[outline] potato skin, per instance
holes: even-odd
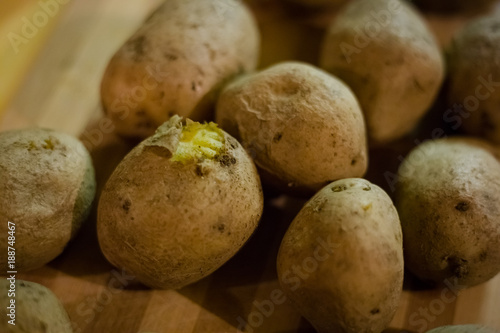
[[[500,69],[496,64],[500,47],[500,32],[497,28],[500,23],[500,17],[488,16],[473,21],[468,24],[455,36],[449,52],[450,81],[448,94],[450,103],[462,105],[465,115],[459,117],[466,133],[485,138],[494,143],[500,143],[500,115],[497,110],[500,102]]]
[[[396,189],[396,204],[400,215],[404,238],[405,262],[408,269],[422,280],[438,284],[448,281],[456,283],[464,288],[482,283],[496,275],[500,270],[500,211],[498,207],[500,200],[500,164],[490,152],[477,144],[477,140],[442,139],[421,144],[409,154],[398,171],[399,180]]]
[[[255,230],[263,210],[263,198],[258,174],[249,156],[235,139],[224,132],[226,153],[218,158],[184,164],[170,160],[176,150],[182,125],[179,117],[175,116],[157,130],[156,134],[135,147],[117,167],[105,186],[99,202],[97,227],[100,246],[107,259],[114,265],[125,270],[150,287],[168,289],[177,289],[194,282],[212,273],[235,254]]]
[[[240,140],[245,148],[251,152],[257,165],[272,183],[300,191],[317,191],[330,182],[337,179],[363,176],[367,168],[367,153],[364,120],[356,98],[344,83],[325,72],[310,65],[296,62],[284,62],[257,73],[239,78],[224,89],[217,104],[216,120],[226,131]]]
[[[101,97],[104,110],[114,123],[116,132],[123,136],[139,137],[144,138],[152,135],[158,126],[175,114],[195,120],[208,120],[212,118],[213,106],[219,90],[225,82],[234,76],[255,69],[259,57],[260,37],[255,21],[250,12],[242,2],[233,0],[208,1],[204,0],[166,0],[116,53],[108,65],[101,82]]]
[[[429,333],[498,333],[498,332],[492,329],[485,327],[484,327],[477,325],[455,325],[451,326],[445,326],[436,328],[426,332]]]
[[[304,206],[292,223],[284,237],[278,254],[277,267],[280,284],[292,303],[315,328],[319,333],[362,332],[382,332],[391,322],[400,300],[404,270],[401,228],[396,210],[387,194],[377,186],[363,179],[344,179],[332,183],[321,190]],[[300,273],[306,277],[300,279]]]
[[[0,331],[4,333],[71,333],[73,332],[69,318],[63,306],[54,294],[47,288],[37,283],[20,280],[16,280],[15,294],[16,314],[15,326],[8,323],[11,318],[7,316],[8,312],[7,306],[11,298],[7,296],[10,288],[10,281],[4,278],[0,280],[0,304],[4,305],[1,312],[3,320],[0,321]]]
[[[17,271],[28,271],[42,266],[61,254],[71,238],[75,236],[82,223],[88,216],[95,194],[95,182],[94,171],[90,155],[79,140],[67,134],[45,129],[36,128],[4,132],[0,133],[0,221],[0,247],[7,249],[8,229],[7,220],[15,223],[15,231],[16,267]],[[0,256],[0,269],[7,271],[7,256]]]
[[[444,78],[444,65],[440,50],[434,38],[423,19],[411,5],[398,0],[354,0],[348,4],[331,24],[324,40],[320,58],[320,66],[340,78],[350,86],[358,98],[365,116],[370,144],[381,144],[395,140],[405,135],[412,130],[432,104]]]

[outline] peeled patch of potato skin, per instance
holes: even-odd
[[[496,144],[500,143],[500,115],[498,111],[498,106],[500,102],[500,70],[496,63],[500,49],[500,29],[499,31],[500,20],[499,16],[488,16],[473,21],[466,25],[454,38],[449,51],[450,82],[448,96],[450,104],[457,104],[462,106],[463,112],[447,115],[455,130],[461,125],[466,133],[482,137]]]
[[[500,165],[489,149],[483,149],[488,143],[478,144],[479,140],[474,140],[454,138],[438,140],[422,144],[411,152],[400,167],[398,173],[399,179],[396,190],[396,203],[401,219],[404,237],[405,263],[408,269],[422,280],[437,284],[450,283],[465,288],[485,282],[500,272],[500,210],[498,206],[500,199]]]
[[[259,56],[260,38],[256,23],[251,13],[242,2],[233,0],[208,1],[204,0],[167,0],[156,10],[117,52],[110,61],[101,82],[101,97],[104,110],[114,123],[116,133],[123,136],[146,138],[154,133],[156,128],[175,114],[195,120],[210,120],[213,116],[213,105],[220,89],[226,81],[237,75],[255,69]]]
[[[175,116],[157,130],[155,135],[147,139],[133,149],[117,167],[105,186],[99,203],[97,228],[100,246],[107,259],[114,265],[127,271],[141,282],[154,288],[177,289],[194,282],[210,274],[232,257],[243,245],[256,228],[263,210],[263,200],[259,177],[250,157],[233,137],[222,131],[224,147],[212,158],[187,159],[184,151],[179,161],[175,156],[182,136],[183,126],[179,117]],[[217,150],[218,145],[212,145]]]
[[[432,105],[444,78],[444,65],[440,49],[424,20],[410,4],[399,0],[353,0],[342,10],[330,26],[323,43],[320,60],[320,66],[340,78],[350,86],[358,98],[366,120],[370,144],[382,144],[395,140],[409,133]]]
[[[73,332],[69,318],[63,306],[54,294],[47,288],[39,284],[32,282],[20,280],[16,280],[15,284],[15,288],[11,288],[10,281],[4,278],[0,279],[0,304],[2,304],[2,319],[0,322],[0,331],[4,333],[71,333]],[[15,311],[16,316],[15,325],[8,324],[8,321],[12,319],[6,315],[11,311],[7,307],[10,303],[10,299],[15,299]],[[9,290],[15,290],[15,298],[8,296]]]
[[[0,222],[0,247],[7,250],[8,242],[8,221],[15,223],[15,241],[16,257],[15,270],[20,271],[32,270],[42,266],[61,254],[67,244],[76,234],[88,215],[95,195],[95,181],[93,165],[89,153],[78,139],[66,134],[46,129],[25,129],[0,133]],[[0,255],[0,268],[4,272],[8,270],[8,257]]]
[[[222,93],[218,101],[216,113],[216,120],[226,131],[240,140],[245,147],[253,156],[257,165],[269,182],[286,187],[316,191],[331,181],[343,178],[364,176],[367,166],[366,137],[363,116],[356,98],[344,83],[325,72],[310,65],[296,62],[285,62],[273,66],[258,73],[245,76],[228,85]]]
[[[278,255],[277,266],[278,276],[281,286],[290,300],[305,318],[307,318],[319,333],[338,333],[381,332],[388,327],[396,311],[401,295],[404,269],[401,228],[396,210],[387,194],[377,186],[363,179],[343,179],[330,184],[317,193],[302,209],[291,224],[283,239]]]

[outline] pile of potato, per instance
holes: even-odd
[[[111,264],[132,274],[141,282],[153,288],[178,289],[208,276],[235,255],[257,228],[264,206],[264,189],[310,199],[291,223],[282,241],[277,260],[278,279],[289,300],[319,332],[380,333],[390,325],[400,302],[405,268],[421,280],[436,287],[451,280],[464,288],[483,283],[500,273],[500,156],[495,145],[500,142],[500,114],[496,110],[500,96],[500,73],[497,56],[500,49],[500,17],[476,18],[458,33],[445,55],[418,9],[403,0],[290,1],[305,7],[344,6],[326,31],[317,66],[297,61],[282,62],[256,71],[260,41],[258,26],[248,7],[236,0],[166,0],[112,57],[102,79],[101,94],[104,112],[114,122],[117,135],[143,139],[118,165],[104,187],[97,205],[97,232],[101,250]],[[18,270],[36,269],[59,255],[87,217],[95,192],[94,173],[88,152],[73,138],[54,131],[37,129],[0,133],[0,218],[18,220]],[[385,185],[364,179],[373,150],[412,136],[442,91],[449,104],[458,103],[464,107],[446,115],[452,133],[459,128],[477,138],[443,135],[415,147],[400,164],[393,194],[385,192]],[[467,10],[468,1],[416,1],[422,8]],[[490,332],[478,326],[444,327],[431,332]],[[122,97],[142,93],[139,103],[127,103]],[[302,266],[308,277],[299,278],[291,273]],[[7,231],[1,228],[0,244],[7,246]],[[29,201],[37,210],[24,210]],[[447,67],[449,83],[443,88]],[[6,270],[5,257],[0,264]]]

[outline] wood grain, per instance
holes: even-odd
[[[99,249],[96,236],[94,212],[82,231],[61,256],[46,266],[30,273],[19,274],[18,278],[38,282],[50,288],[62,301],[70,316],[76,332],[123,332],[127,333],[148,332],[241,332],[246,321],[246,332],[315,332],[287,301],[269,307],[269,303],[280,290],[276,275],[275,264],[278,247],[286,228],[305,201],[298,199],[279,197],[267,199],[263,219],[257,231],[248,243],[235,257],[209,277],[178,291],[149,290],[125,273],[115,269],[105,260]],[[91,150],[96,168],[98,184],[100,188],[118,162],[134,145],[103,131],[98,89],[101,76],[108,59],[160,0],[135,1],[129,0],[76,0],[67,4],[43,49],[33,61],[22,84],[0,119],[0,130],[37,126],[59,129],[72,134],[81,136]],[[444,289],[425,290],[408,275],[398,311],[388,332],[421,332],[440,325],[456,323],[479,323],[500,330],[500,276],[482,285],[460,292]],[[304,13],[295,9],[285,9],[275,1],[253,1],[253,7],[259,18],[263,39],[262,67],[289,58],[315,63],[326,23],[335,13]],[[408,151],[414,144],[406,141],[374,152],[370,178],[385,182],[383,172],[398,165],[398,156]],[[442,43],[446,44],[452,32],[465,22],[465,18],[439,19],[433,18],[440,30],[444,29]]]
[[[0,73],[0,118],[6,106],[13,97],[18,89],[31,66],[56,26],[59,18],[66,6],[56,4],[49,7],[45,6],[41,7],[37,0],[25,0],[23,1],[2,1],[0,4],[0,35],[2,38],[0,41]]]

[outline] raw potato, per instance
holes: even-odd
[[[62,253],[68,242],[73,238],[88,215],[95,195],[95,183],[94,172],[90,155],[80,141],[70,135],[46,129],[26,129],[0,133],[0,222],[0,247],[7,251],[9,232],[7,220],[15,223],[15,271],[26,271],[41,267]],[[8,256],[3,254],[0,258],[0,269],[4,272],[8,270]]]
[[[500,210],[498,206],[500,199],[500,165],[490,151],[481,147],[476,140],[471,140],[455,138],[438,140],[422,144],[411,152],[400,167],[398,172],[399,180],[397,184],[396,201],[401,220],[404,237],[405,261],[407,268],[422,280],[440,284],[447,281],[465,287],[473,286],[489,280],[500,271]]]
[[[140,137],[144,138],[154,133],[156,128],[175,114],[196,120],[209,120],[213,115],[213,106],[219,90],[226,81],[237,75],[255,69],[259,56],[260,36],[255,22],[250,12],[242,2],[235,0],[166,0],[116,53],[110,61],[101,83],[101,96],[104,109],[113,122],[117,133],[123,136]]]
[[[174,116],[157,130],[156,134],[135,147],[117,167],[105,186],[98,207],[98,233],[100,246],[107,259],[115,266],[124,269],[143,283],[154,288],[177,289],[194,282],[210,274],[233,256],[242,246],[256,228],[263,209],[263,200],[259,177],[251,159],[237,141],[212,123],[205,125],[188,121],[184,127],[179,116]]]
[[[256,74],[247,75],[237,80],[224,89],[217,104],[216,118],[221,127],[237,138],[252,154],[257,165],[272,182],[291,187],[297,191],[304,189],[316,192],[331,181],[343,178],[364,176],[367,166],[367,154],[365,130],[363,116],[356,98],[344,83],[325,72],[310,65],[293,62],[285,62],[271,67]]]
[[[498,333],[498,331],[485,327],[484,327],[477,325],[457,325],[453,326],[445,326],[433,329],[427,332],[428,333]]]
[[[500,23],[500,16],[490,16],[473,21],[464,27],[455,37],[450,50],[450,74],[449,97],[450,104],[457,104],[462,105],[462,111],[447,117],[451,125],[456,128],[463,124],[463,128],[467,133],[483,137],[495,143],[500,143],[500,114],[497,109],[500,102],[500,69],[497,63],[500,46],[500,31],[498,27]]]
[[[325,38],[320,61],[321,67],[337,76],[350,86],[359,100],[364,113],[371,143],[380,144],[398,139],[411,131],[433,103],[444,77],[444,66],[440,50],[434,38],[422,18],[410,5],[398,0],[355,0],[350,2],[331,25]]]
[[[458,12],[463,13],[476,13],[482,10],[487,9],[493,5],[498,0],[477,0],[473,1],[469,0],[412,0],[416,5],[424,10],[434,11],[442,13],[453,14]]]
[[[73,332],[69,318],[63,306],[54,294],[47,288],[37,283],[20,280],[15,280],[15,289],[11,284],[10,280],[4,278],[0,280],[0,304],[2,304],[2,319],[0,322],[0,332],[5,333],[71,333]],[[14,318],[9,317],[10,311],[7,307],[10,306],[11,299],[15,299],[15,325],[7,323]],[[9,290],[15,290],[15,297],[8,297]]]
[[[291,224],[282,242],[279,252],[277,266],[280,284],[290,300],[307,320],[321,333],[360,333],[381,332],[389,326],[399,303],[402,290],[403,274],[404,269],[401,228],[397,212],[387,194],[377,186],[363,179],[344,179],[330,184],[320,191],[306,204]]]

